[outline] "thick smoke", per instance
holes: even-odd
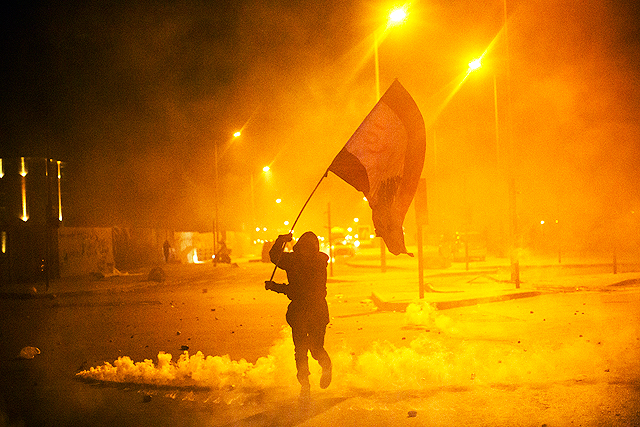
[[[342,393],[359,393],[420,390],[442,387],[498,386],[508,384],[534,384],[576,380],[606,372],[608,360],[601,345],[582,339],[570,340],[564,343],[534,342],[522,343],[500,338],[482,338],[487,326],[479,322],[462,322],[441,313],[429,304],[413,304],[407,308],[404,320],[406,329],[424,329],[423,333],[405,346],[397,346],[386,341],[375,342],[359,354],[347,346],[331,352],[334,368],[334,379],[330,390],[338,390]],[[144,387],[160,387],[210,390],[218,403],[243,403],[257,394],[277,396],[282,395],[295,396],[298,390],[290,328],[283,327],[280,338],[274,343],[267,356],[259,358],[255,363],[231,360],[229,356],[205,356],[200,352],[190,356],[186,351],[174,361],[171,354],[160,352],[157,364],[150,360],[135,362],[125,355],[113,362],[77,373],[78,377],[88,380],[134,384]],[[319,382],[320,366],[310,357],[311,379],[313,385]]]

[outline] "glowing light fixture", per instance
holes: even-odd
[[[22,207],[22,214],[20,219],[26,222],[29,218],[27,211],[26,188],[26,179],[27,171],[24,157],[21,157],[21,168],[20,175],[22,176],[21,183]]]
[[[4,175],[4,170],[3,166],[2,159],[0,159],[0,177],[1,179]]]
[[[21,157],[21,167],[20,174],[23,178],[24,177],[28,174],[25,162],[25,158],[23,157]]]
[[[468,64],[469,68],[468,67],[468,72],[471,72],[476,70],[482,67],[482,62],[481,64],[482,58],[483,57],[481,57],[472,61]]]
[[[62,213],[61,194],[61,183],[60,185],[61,177],[61,161],[57,161],[57,174],[58,196],[58,220],[62,222]]]
[[[389,16],[389,20],[388,25],[396,25],[401,23],[406,19],[407,15],[407,5],[403,5],[405,6],[395,8],[390,11]]]
[[[277,198],[276,200],[276,204],[277,202],[278,204],[282,202],[283,201],[279,198]]]
[[[241,136],[241,131],[237,131],[232,135],[236,138]]]
[[[270,167],[269,166],[265,166],[262,168],[263,172],[267,172],[270,171]]]

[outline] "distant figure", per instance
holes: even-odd
[[[169,259],[171,246],[170,245],[168,241],[169,240],[165,240],[163,244],[163,251],[165,262],[168,263]]]
[[[308,354],[309,350],[313,358],[317,360],[322,368],[322,375],[320,381],[320,387],[324,389],[328,387],[332,378],[332,365],[330,357],[324,348],[324,339],[329,317],[328,306],[326,300],[327,265],[329,258],[325,253],[320,252],[318,238],[314,233],[309,231],[304,233],[293,247],[293,252],[283,252],[284,246],[292,240],[292,234],[278,236],[269,253],[271,261],[287,273],[288,284],[281,284],[270,281],[265,281],[265,289],[284,294],[291,300],[286,315],[287,323],[292,327],[292,335],[295,348],[295,358],[297,370],[297,378],[301,386],[300,399],[305,400],[309,398],[310,394]]]
[[[218,251],[215,255],[215,257],[214,261],[217,263],[225,263],[230,264],[231,260],[230,256],[231,250],[228,249],[225,242],[223,241],[219,241],[220,247]]]

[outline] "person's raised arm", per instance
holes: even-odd
[[[283,234],[278,236],[269,252],[271,262],[277,265],[279,261],[284,250],[285,245],[293,239],[292,233],[287,234]]]

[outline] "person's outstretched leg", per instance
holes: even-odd
[[[297,371],[297,377],[298,381],[301,385],[300,399],[307,399],[310,395],[310,388],[309,377],[310,373],[308,364],[309,336],[302,328],[292,328],[292,334],[295,351],[295,359]]]
[[[325,390],[330,384],[332,380],[332,362],[327,352],[324,348],[324,339],[326,328],[325,324],[310,332],[309,338],[310,344],[309,346],[312,357],[318,361],[322,369],[322,373],[320,381],[320,387]]]

